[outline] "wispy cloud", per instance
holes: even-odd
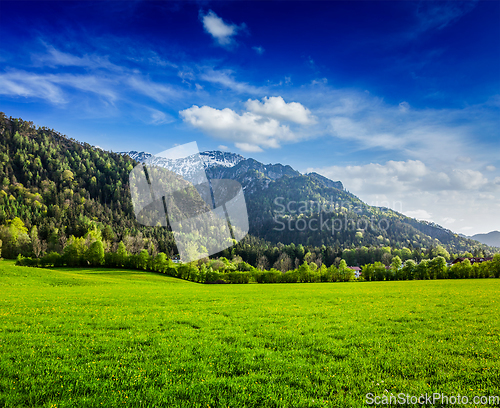
[[[324,84],[304,87],[288,96],[308,106],[317,121],[317,125],[312,129],[317,136],[330,136],[337,139],[351,142],[351,150],[367,150],[375,148],[382,151],[393,152],[400,157],[421,160],[425,162],[455,162],[456,158],[466,156],[475,160],[492,155],[490,151],[477,143],[478,135],[487,135],[491,139],[500,136],[499,122],[498,118],[499,110],[496,106],[487,103],[467,106],[463,108],[449,109],[414,108],[406,101],[395,104],[390,104],[366,92],[344,89],[338,89]]]
[[[459,20],[463,16],[472,11],[477,6],[477,0],[461,1],[452,1],[439,2],[429,1],[420,1],[417,6],[416,15],[419,22],[419,31],[426,31],[430,29],[443,29],[449,25]]]
[[[114,85],[113,80],[108,79],[91,75],[61,74],[36,74],[24,71],[10,71],[0,75],[0,93],[5,95],[23,97],[27,98],[31,97],[43,99],[55,104],[63,104],[69,101],[69,96],[65,90],[67,88],[71,88],[95,94],[103,97],[112,102],[117,99],[117,95],[113,89]]]
[[[33,55],[32,57],[35,63],[51,67],[80,67],[94,69],[102,69],[119,71],[123,71],[122,68],[110,62],[107,56],[90,55],[78,56],[60,51],[50,45],[45,44],[47,49],[46,53],[38,55]]]
[[[171,86],[155,82],[137,75],[131,76],[124,78],[127,84],[138,93],[145,95],[160,103],[166,103],[166,102],[179,99],[181,97],[182,91],[175,89]]]
[[[211,68],[207,68],[200,76],[201,80],[214,84],[222,86],[238,93],[251,94],[261,94],[265,89],[261,87],[257,87],[245,82],[239,82],[234,79],[232,70],[215,70]]]
[[[31,57],[35,63],[33,71],[7,69],[5,73],[0,73],[0,94],[16,97],[43,99],[54,104],[63,105],[74,99],[74,92],[84,92],[89,95],[95,94],[108,103],[114,103],[119,100],[126,102],[135,102],[136,95],[141,95],[159,103],[164,104],[176,101],[185,96],[186,90],[173,85],[151,80],[149,77],[142,75],[140,71],[111,63],[108,58],[95,55],[78,56],[60,51],[50,45],[44,44],[47,50],[45,54],[35,54]],[[154,61],[144,61],[144,63],[151,63],[178,68],[175,64],[164,62],[153,52]],[[58,69],[56,73],[37,73],[39,65]],[[85,68],[85,73],[74,73],[73,67]]]
[[[158,125],[171,123],[175,121],[175,119],[170,115],[158,110],[152,108],[148,108],[151,113],[151,119],[149,123],[154,125]]]

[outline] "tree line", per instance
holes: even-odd
[[[201,283],[247,283],[252,282],[265,283],[347,282],[355,279],[354,271],[348,267],[345,259],[340,259],[337,266],[334,262],[330,266],[313,260],[310,252],[304,255],[304,261],[294,266],[287,262],[283,252],[271,268],[266,267],[262,263],[256,267],[245,261],[237,252],[236,247],[227,253],[228,257],[206,258],[190,263],[176,263],[163,252],[150,253],[136,240],[120,241],[114,250],[106,250],[101,230],[95,228],[90,230],[82,237],[71,236],[61,253],[52,251],[38,258],[25,257],[19,253],[16,265],[41,267],[82,266],[120,268],[134,269],[162,273],[170,276]],[[495,254],[492,260],[471,265],[468,259],[449,267],[443,256],[423,260],[418,263],[411,259],[403,262],[397,254],[392,258],[389,267],[380,262],[364,265],[359,280],[367,281],[443,279],[454,278],[500,278],[500,254]],[[17,228],[22,228],[21,224],[17,223]]]

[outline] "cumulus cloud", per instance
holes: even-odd
[[[265,97],[261,101],[249,99],[245,104],[247,110],[240,114],[231,109],[227,108],[221,110],[206,106],[199,107],[195,105],[179,113],[185,122],[204,132],[221,139],[233,141],[238,148],[247,152],[258,152],[265,148],[279,148],[283,142],[290,143],[303,139],[304,134],[294,132],[288,125],[280,123],[283,121],[298,125],[308,125],[316,122],[310,111],[301,104],[294,102],[286,103],[282,97]]]
[[[307,171],[314,171],[336,180],[345,180],[346,186],[352,185],[356,191],[367,192],[374,194],[385,194],[397,192],[416,191],[481,191],[485,189],[495,189],[493,180],[488,180],[480,171],[468,169],[449,169],[445,171],[437,171],[432,169],[419,160],[409,160],[405,161],[389,161],[384,164],[374,163],[357,166],[335,166],[319,169],[311,169]]]
[[[220,110],[207,106],[199,107],[195,105],[190,108],[181,111],[180,114],[184,121],[201,130],[216,137],[231,141],[238,143],[238,147],[246,151],[261,151],[262,147],[269,148],[276,148],[280,147],[280,142],[295,140],[296,136],[291,132],[288,126],[280,124],[278,120],[271,118],[265,118],[252,112],[245,112],[241,115],[228,108]]]
[[[489,165],[485,168],[489,171],[491,171],[491,172],[496,170],[496,167],[492,165]]]
[[[218,148],[220,150],[227,151],[229,149],[228,146],[224,145],[219,145]]]
[[[215,13],[210,9],[209,12],[204,16],[200,11],[200,17],[204,27],[205,31],[213,37],[218,45],[225,47],[232,45],[234,41],[233,37],[241,30],[245,28],[244,23],[240,26],[233,24],[227,23]]]
[[[248,100],[245,105],[248,110],[256,114],[277,119],[280,120],[289,121],[304,125],[315,123],[315,120],[310,111],[301,104],[297,102],[286,103],[282,97],[278,96],[279,97],[264,97],[261,102],[257,100]]]

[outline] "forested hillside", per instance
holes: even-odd
[[[63,136],[57,132],[20,119],[8,119],[0,112],[0,223],[3,227],[0,236],[3,242],[2,253],[3,257],[15,257],[19,252],[28,253],[32,250],[33,240],[40,243],[34,249],[35,255],[47,251],[62,251],[66,242],[71,235],[78,237],[84,236],[88,231],[97,228],[105,242],[111,246],[122,239],[132,248],[143,244],[172,255],[175,251],[175,246],[171,233],[164,228],[146,228],[137,224],[133,214],[128,183],[129,172],[136,163],[129,157],[105,151]],[[10,223],[16,217],[22,222]]]

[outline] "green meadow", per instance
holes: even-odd
[[[146,272],[105,269],[41,269],[15,266],[11,261],[0,261],[0,407],[365,407],[365,395],[441,393],[451,395],[500,395],[500,279],[284,284],[203,285]]]

